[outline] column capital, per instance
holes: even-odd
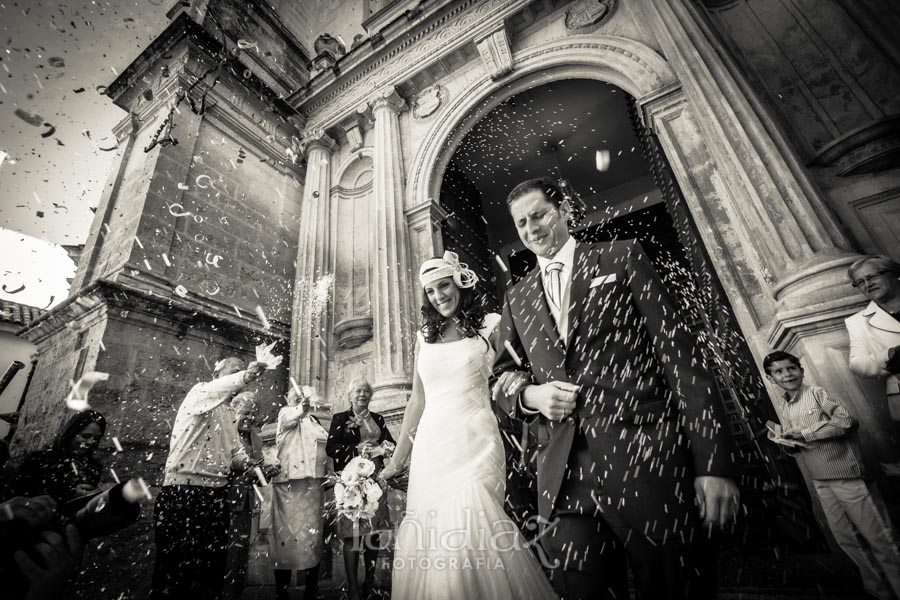
[[[436,201],[431,197],[427,201],[421,202],[409,208],[404,211],[408,223],[411,228],[419,228],[423,222],[430,219],[431,227],[436,230],[440,229],[443,222],[447,219],[448,215],[447,211]]]
[[[337,146],[337,142],[332,138],[321,128],[315,128],[304,133],[300,141],[304,152],[308,154],[313,148],[321,148],[330,154]]]
[[[373,112],[386,108],[397,114],[407,103],[398,92],[394,86],[388,86],[378,91],[368,104],[372,107]]]

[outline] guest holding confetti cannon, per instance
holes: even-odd
[[[270,540],[270,556],[273,562],[276,586],[276,599],[287,600],[293,570],[298,571],[304,571],[304,600],[315,599],[318,589],[319,568],[323,547],[324,509],[324,494],[323,487],[325,471],[324,455],[320,461],[317,452],[319,441],[324,441],[328,434],[310,411],[310,398],[301,394],[295,385],[286,397],[287,405],[279,410],[276,438],[276,452],[281,470],[273,482],[272,512]]]
[[[334,471],[340,473],[355,456],[365,455],[373,459],[378,472],[383,469],[383,444],[387,441],[393,446],[395,442],[385,425],[384,418],[368,409],[372,394],[371,386],[363,377],[351,382],[349,390],[351,409],[335,414],[330,427],[325,451],[334,461]],[[378,514],[371,525],[366,523],[355,524],[339,516],[336,523],[338,535],[343,539],[343,556],[347,575],[350,600],[361,599],[357,572],[360,543],[364,543],[365,586],[362,595],[367,598],[372,591],[379,540],[378,534],[373,532],[383,526],[388,517],[386,500],[383,500]]]
[[[257,504],[255,486],[263,485],[255,469],[241,469],[233,466],[229,483],[228,499],[229,507],[229,534],[226,579],[221,600],[239,599],[245,584],[251,539],[254,508]],[[234,397],[229,406],[234,411],[239,437],[246,453],[255,461],[263,460],[262,441],[259,436],[259,426],[257,421],[258,407],[255,391],[244,391]],[[264,465],[259,468],[265,481],[276,475],[279,469],[276,465]]]
[[[228,519],[227,486],[232,465],[248,470],[260,464],[248,455],[238,433],[234,412],[229,409],[228,402],[247,385],[256,380],[266,368],[277,366],[254,360],[245,370],[241,358],[229,357],[216,363],[212,381],[195,384],[180,406],[174,423],[162,489],[157,497],[154,514],[155,524],[156,556],[150,597],[154,599],[190,597],[194,600],[219,598],[225,577],[228,539]]]
[[[8,485],[8,496],[33,497],[47,495],[56,500],[58,512],[70,514],[83,506],[86,500],[100,492],[101,463],[93,456],[104,436],[107,424],[102,414],[91,409],[74,414],[49,448],[31,453],[11,475]]]

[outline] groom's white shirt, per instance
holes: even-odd
[[[569,290],[570,292],[573,271],[574,255],[576,240],[570,236],[568,240],[558,251],[554,257],[550,259],[538,256],[537,259],[544,291],[548,306],[556,324],[560,338],[564,343],[567,338],[568,326]],[[547,292],[550,286],[549,278],[547,272],[547,266],[555,261],[563,264],[560,274],[561,290],[562,297],[559,310],[549,299]]]

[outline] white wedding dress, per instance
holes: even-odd
[[[420,332],[417,368],[424,387],[425,404],[412,449],[406,515],[397,533],[392,578],[392,600],[527,599],[557,598],[522,534],[503,510],[505,491],[505,465],[504,450],[496,418],[491,409],[488,381],[494,353],[484,338],[497,324],[500,315],[488,314],[482,336],[445,343],[425,343]]]

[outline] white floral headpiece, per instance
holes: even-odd
[[[424,262],[420,268],[419,275],[420,283],[423,287],[432,282],[445,277],[452,277],[455,284],[461,289],[474,287],[479,279],[475,272],[468,268],[467,264],[460,262],[457,252],[445,251],[442,258],[433,258]]]

